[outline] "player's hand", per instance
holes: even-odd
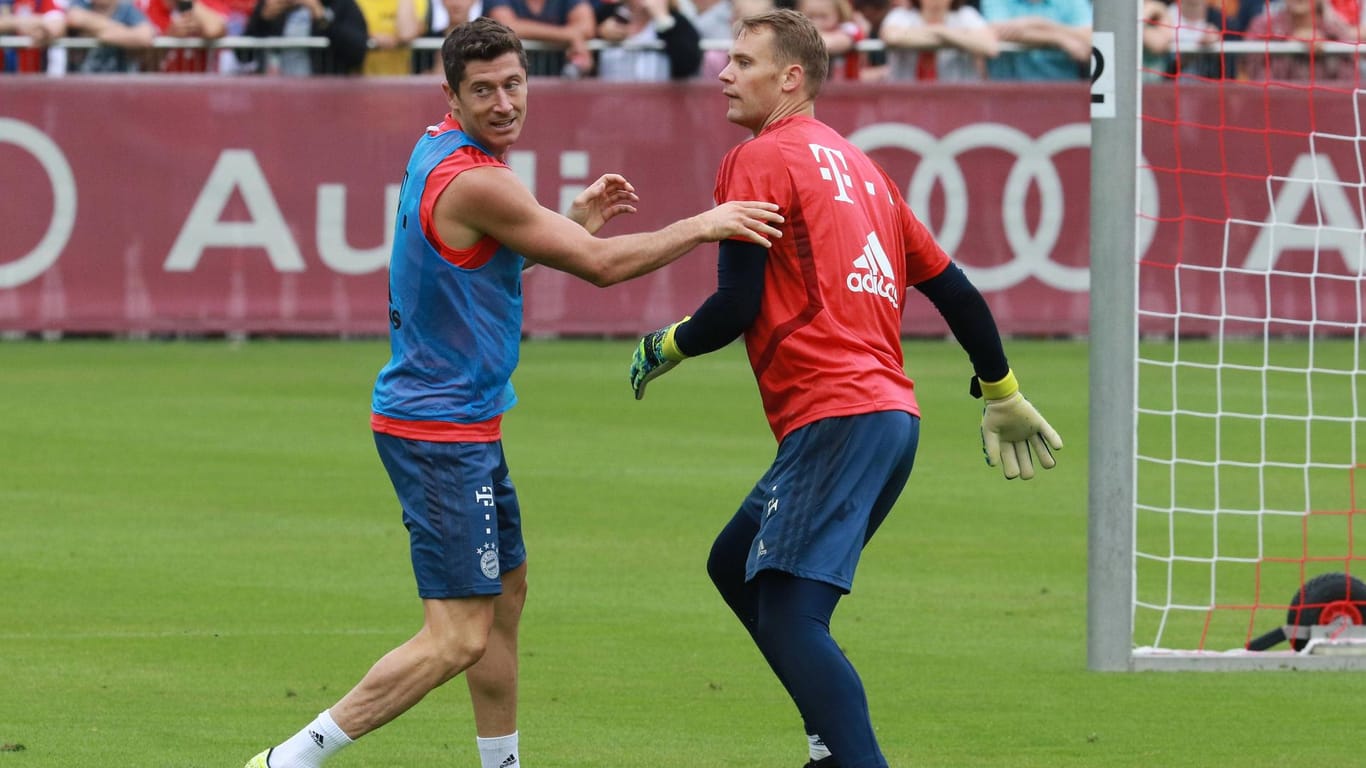
[[[591,234],[595,234],[605,223],[621,213],[636,213],[635,203],[640,199],[632,186],[622,175],[610,173],[602,176],[575,197],[566,216],[581,226]]]
[[[771,247],[771,240],[781,237],[782,233],[775,225],[784,223],[784,218],[777,212],[780,207],[773,203],[758,201],[730,201],[694,217],[703,228],[703,242],[718,242],[729,239],[743,239],[767,247]]]
[[[669,326],[647,334],[641,338],[634,353],[629,375],[635,398],[639,400],[643,398],[646,385],[651,381],[667,372],[687,357],[678,347],[675,338],[676,329],[691,318],[685,318]]]
[[[983,451],[988,465],[1002,467],[1006,479],[1021,478],[1025,480],[1034,478],[1034,457],[1044,469],[1051,469],[1057,464],[1053,452],[1063,449],[1063,442],[1059,435],[1019,391],[1018,383],[1011,371],[1001,382],[980,382],[982,396],[986,401],[981,424],[981,435]]]

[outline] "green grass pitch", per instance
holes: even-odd
[[[370,386],[388,351],[380,341],[90,342],[0,343],[0,768],[232,768],[293,732],[345,692],[378,656],[409,636],[421,621],[397,507],[367,431]],[[834,633],[862,674],[884,749],[893,766],[933,768],[1239,768],[1361,764],[1355,734],[1366,679],[1343,673],[1091,673],[1085,663],[1087,416],[1087,347],[1081,342],[1012,342],[1007,350],[1028,394],[1068,443],[1058,468],[1028,483],[1006,481],[981,461],[967,360],[951,342],[912,341],[907,356],[925,412],[919,461],[898,507],[866,553],[854,591],[835,616]],[[633,344],[620,341],[528,341],[515,381],[522,401],[504,420],[507,452],[524,506],[532,584],[523,630],[521,749],[528,768],[796,768],[806,759],[798,716],[706,579],[703,566],[711,539],[772,457],[774,446],[739,347],[685,363],[633,402],[625,376]],[[458,679],[333,762],[339,768],[478,765],[467,695]]]

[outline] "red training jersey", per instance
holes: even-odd
[[[898,409],[919,415],[913,383],[904,372],[900,333],[906,287],[939,275],[951,260],[909,208],[896,185],[874,161],[831,128],[810,116],[798,115],[779,120],[728,153],[719,170],[714,194],[717,204],[735,200],[759,200],[777,203],[784,218],[783,233],[768,252],[761,312],[745,334],[746,347],[770,425],[779,442],[793,430],[819,419]]]

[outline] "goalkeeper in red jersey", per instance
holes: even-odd
[[[864,153],[814,117],[814,101],[826,76],[828,57],[819,33],[800,12],[777,10],[741,20],[726,68],[721,73],[728,120],[751,130],[755,137],[732,150],[720,166],[715,193],[716,202],[750,198],[779,204],[784,236],[769,249],[729,239],[720,248],[717,290],[690,317],[644,336],[635,353],[629,377],[638,400],[649,382],[687,357],[717,350],[743,334],[766,414],[779,445],[774,462],[715,541],[708,562],[708,573],[796,704],[807,726],[811,768],[882,768],[887,766],[874,734],[862,682],[828,631],[830,619],[841,597],[849,592],[861,551],[890,511],[910,475],[918,443],[919,413],[912,382],[904,372],[900,332],[906,287],[913,286],[933,302],[972,361],[975,393],[986,399],[980,434],[989,465],[1002,467],[1005,478],[1033,478],[1035,462],[1052,469],[1062,439],[1022,395],[1007,362],[997,328],[985,300],[906,205],[896,185]]]

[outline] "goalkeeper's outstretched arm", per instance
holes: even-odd
[[[940,274],[914,286],[933,303],[972,362],[975,374],[970,387],[972,394],[985,400],[981,431],[983,453],[988,465],[1001,467],[1006,478],[1031,479],[1034,475],[1034,458],[1046,470],[1057,465],[1053,452],[1063,449],[1063,442],[1058,434],[1019,391],[1019,385],[1007,362],[999,332],[989,307],[982,295],[955,264],[950,263]]]

